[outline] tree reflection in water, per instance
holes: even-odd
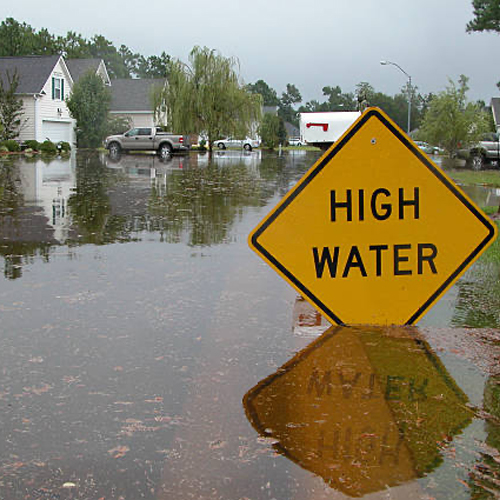
[[[5,259],[4,274],[10,279],[22,277],[22,266],[40,254],[48,262],[55,246],[66,245],[72,248],[87,244],[104,245],[119,242],[141,242],[146,234],[157,233],[159,240],[169,243],[185,243],[191,246],[206,246],[230,243],[236,222],[240,221],[247,208],[261,206],[278,192],[280,196],[288,190],[292,182],[301,175],[307,165],[304,160],[288,164],[275,156],[216,156],[207,161],[197,155],[170,158],[165,163],[154,157],[126,155],[111,162],[109,158],[96,152],[83,152],[68,160],[57,160],[59,168],[74,171],[72,191],[67,200],[64,234],[55,236],[55,227],[52,220],[52,211],[56,209],[51,194],[41,192],[45,187],[45,177],[51,164],[38,160],[31,164],[24,160],[3,161],[0,165],[0,210],[2,243],[0,250]],[[23,197],[23,190],[36,191],[28,204]],[[19,175],[20,167],[24,169],[25,175]]]

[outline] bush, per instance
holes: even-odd
[[[64,141],[62,141],[58,143],[58,145],[59,149],[63,152],[67,152],[71,151],[71,147],[69,143]]]
[[[9,152],[19,152],[20,150],[20,146],[18,142],[16,140],[10,139],[11,140],[6,140],[2,142],[2,146],[5,146]]]
[[[7,147],[3,145],[0,145],[0,154],[3,153],[8,153],[9,151]]]
[[[43,153],[50,154],[57,154],[58,150],[56,145],[50,141],[46,140],[40,145],[40,149]]]
[[[28,140],[24,142],[26,149],[30,149],[36,151],[40,150],[40,144],[38,141],[34,140]]]

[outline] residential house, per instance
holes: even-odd
[[[111,89],[112,97],[110,111],[111,115],[123,117],[128,119],[131,127],[151,127],[160,124],[164,122],[164,116],[156,117],[152,102],[152,92],[155,87],[163,87],[165,84],[165,79],[115,79],[111,81]]]
[[[278,113],[278,107],[276,106],[262,106],[262,115],[266,114],[277,115]]]
[[[46,56],[0,57],[0,75],[4,88],[9,88],[8,76],[12,77],[16,72],[19,78],[17,93],[23,102],[23,121],[21,127],[19,139],[23,140],[34,139],[40,142],[48,139],[54,142],[65,141],[73,144],[75,140],[74,126],[75,122],[71,117],[65,101],[70,94],[73,84],[73,79],[63,58],[59,55]]]
[[[92,59],[66,59],[66,64],[75,83],[79,81],[82,76],[91,71],[101,77],[106,86],[111,86],[111,81],[105,64],[102,59],[94,58]]]
[[[285,122],[285,127],[288,139],[297,138],[301,137],[300,136],[300,131],[298,127],[297,127],[293,124],[289,122]]]

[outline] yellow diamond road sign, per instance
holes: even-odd
[[[411,324],[416,322],[481,254],[496,237],[496,226],[379,108],[369,108],[333,146],[311,168],[249,236],[249,245],[303,296],[333,322],[340,324]]]

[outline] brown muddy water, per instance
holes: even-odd
[[[157,157],[127,155],[113,161],[97,154],[52,160],[3,160],[0,164],[0,247],[3,275],[0,280],[0,499],[178,500],[191,499],[258,500],[366,498],[497,498],[500,493],[500,253],[497,245],[490,249],[422,320],[417,328],[334,328],[297,297],[296,293],[247,247],[247,235],[318,157],[315,153],[295,152],[273,153],[228,151],[209,157],[193,154],[160,161]],[[498,193],[476,187],[469,192],[480,204],[498,204]]]

